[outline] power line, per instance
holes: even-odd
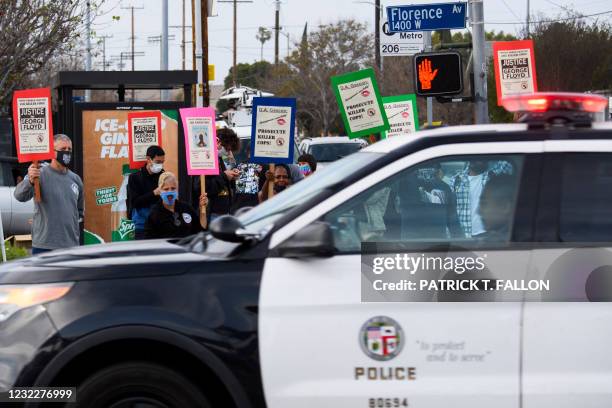
[[[546,20],[532,21],[528,23],[532,25],[543,23],[550,23],[566,21],[579,19],[592,17],[602,15],[608,14],[612,13],[612,10],[601,12],[587,15],[583,15],[572,17]],[[489,21],[485,21],[485,24],[495,24],[502,25],[504,24],[509,25],[524,24],[524,21],[510,22],[506,21],[502,22]]]

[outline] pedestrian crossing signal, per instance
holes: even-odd
[[[415,86],[416,94],[420,96],[432,96],[455,95],[463,93],[463,72],[460,53],[454,52],[442,52],[440,53],[423,53],[414,55],[414,68]]]

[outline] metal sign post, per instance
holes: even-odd
[[[427,106],[427,126],[430,127],[432,126],[433,118],[433,98],[428,96],[426,100]],[[424,37],[424,47],[426,52],[430,52],[432,49],[432,38],[431,31],[426,31]]]

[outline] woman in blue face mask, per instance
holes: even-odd
[[[145,239],[172,238],[179,238],[188,236],[196,233],[202,230],[197,212],[188,204],[178,199],[178,185],[176,177],[173,173],[168,172],[164,172],[159,179],[160,201],[153,206],[145,224]],[[206,206],[208,201],[205,195],[200,198],[200,206]]]

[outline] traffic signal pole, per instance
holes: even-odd
[[[485,52],[485,38],[484,25],[483,0],[469,0],[470,7],[469,12],[470,24],[472,28],[474,85],[475,119],[475,124],[483,124],[489,122],[488,113],[487,81],[487,68]]]
[[[433,118],[433,97],[426,97],[427,109],[427,126],[430,127],[432,126]],[[424,44],[426,52],[432,52],[432,31],[424,31]]]

